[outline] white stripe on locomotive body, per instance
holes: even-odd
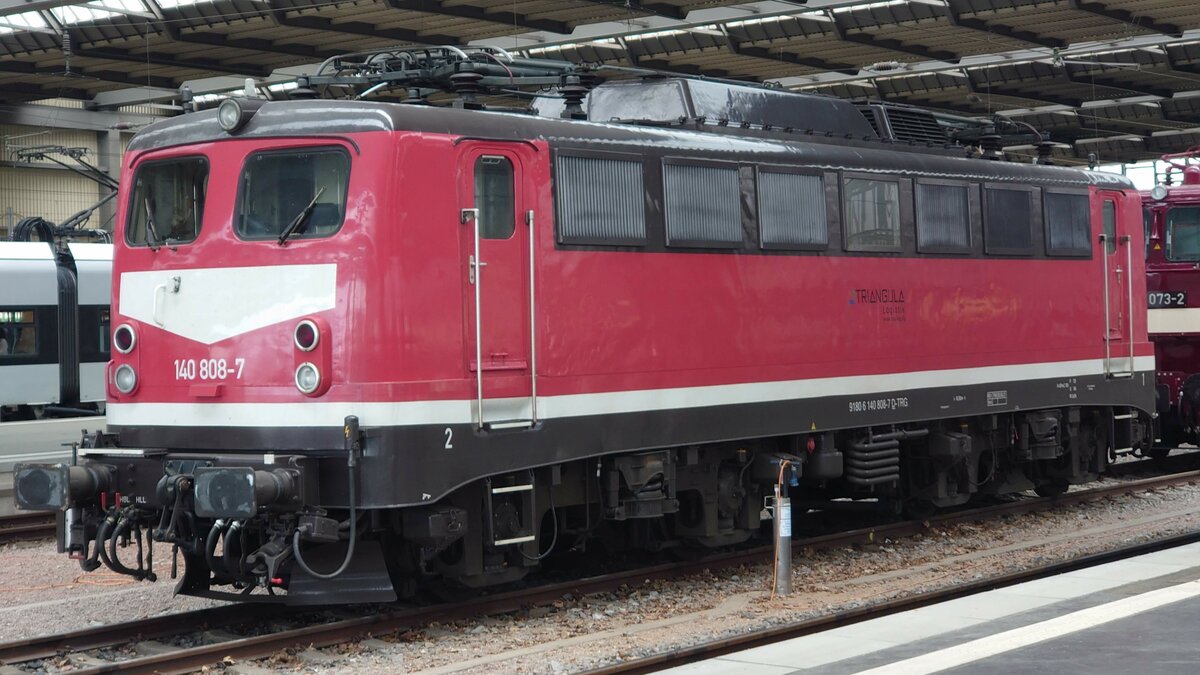
[[[1148,334],[1169,334],[1200,333],[1200,308],[1168,308],[1164,309],[1148,309]]]
[[[20,405],[24,404],[37,405],[60,403],[59,378],[59,365],[55,363],[39,364],[5,365],[0,366],[0,405]]]
[[[120,279],[120,314],[189,339],[208,345],[291,319],[334,308],[336,296],[336,264],[308,264],[248,267],[212,268],[123,272]]]
[[[874,375],[647,390],[538,396],[539,417],[545,419],[813,399],[995,383],[1002,389],[1005,383],[1104,375],[1103,359],[1024,364]],[[197,403],[108,403],[107,412],[109,424],[119,426],[307,427],[340,426],[347,415],[357,415],[364,426],[396,426],[458,424],[472,423],[473,399],[400,402]],[[1154,357],[1136,357],[1135,373],[1154,378]],[[485,405],[501,402],[485,398]],[[529,400],[504,398],[503,402]]]

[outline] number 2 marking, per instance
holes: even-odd
[[[452,441],[453,435],[452,427],[447,427],[444,431],[446,438],[444,449],[453,449]]]

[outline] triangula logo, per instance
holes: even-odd
[[[336,264],[315,264],[125,272],[120,275],[120,314],[202,344],[211,344],[274,324],[333,308],[336,300]]]

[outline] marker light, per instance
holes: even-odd
[[[129,354],[133,349],[136,344],[136,334],[133,328],[128,324],[120,324],[113,333],[113,346],[120,354]]]
[[[1164,200],[1168,195],[1168,189],[1165,185],[1159,184],[1153,187],[1150,192],[1152,198],[1158,201]]]
[[[309,352],[316,348],[319,342],[320,337],[320,333],[318,328],[314,322],[310,320],[304,320],[297,324],[294,330],[294,340],[296,347],[305,352]]]
[[[130,394],[137,387],[137,376],[131,365],[123,364],[116,369],[113,378],[114,385],[121,394]]]
[[[314,364],[306,362],[298,366],[295,373],[295,384],[300,391],[305,394],[311,394],[317,390],[320,386],[321,380],[319,372]]]

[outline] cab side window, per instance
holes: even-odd
[[[508,239],[513,235],[515,228],[514,170],[510,161],[507,157],[483,155],[476,161],[474,176],[475,204],[479,212],[479,237],[486,239]]]

